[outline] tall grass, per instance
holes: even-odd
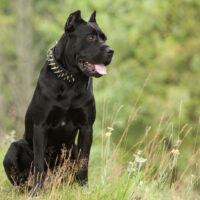
[[[164,114],[161,117],[156,133],[152,133],[150,127],[147,127],[143,139],[126,152],[122,152],[120,146],[125,138],[123,134],[116,146],[112,142],[112,135],[116,133],[112,122],[109,128],[102,129],[101,166],[97,166],[93,163],[91,163],[92,169],[100,167],[101,170],[91,174],[94,176],[89,178],[89,187],[80,187],[76,184],[71,184],[71,180],[73,176],[73,172],[68,174],[66,179],[62,181],[64,175],[65,175],[63,167],[58,168],[55,174],[49,173],[45,183],[44,190],[41,191],[37,199],[115,199],[119,200],[128,199],[149,199],[147,200],[156,199],[198,199],[198,191],[195,190],[199,183],[199,171],[198,167],[199,154],[199,150],[198,150],[192,154],[190,160],[185,161],[185,170],[181,174],[178,170],[179,157],[185,152],[179,150],[185,138],[191,129],[185,126],[181,128],[177,138],[172,139],[173,144],[169,145],[165,139],[163,132],[169,129]],[[1,165],[0,172],[0,199],[25,199],[29,198],[30,191],[20,192],[19,188],[11,186],[6,177]],[[1,152],[1,162],[6,149],[2,147]],[[178,139],[182,134],[182,140]],[[65,169],[68,164],[69,165],[66,160]]]

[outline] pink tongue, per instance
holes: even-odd
[[[101,64],[95,64],[95,69],[98,73],[102,75],[106,75],[107,74],[105,65]]]

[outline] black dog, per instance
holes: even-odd
[[[11,144],[5,157],[3,162],[6,173],[12,184],[20,185],[26,182],[28,178],[32,163],[35,171],[34,178],[34,193],[39,191],[43,184],[48,167],[53,170],[57,158],[61,155],[61,150],[64,144],[67,150],[72,149],[71,159],[77,159],[77,154],[80,161],[85,160],[81,167],[76,174],[77,181],[82,185],[88,183],[88,163],[92,139],[93,130],[92,129],[96,114],[95,109],[95,102],[93,92],[92,77],[99,77],[106,74],[106,67],[111,61],[114,50],[105,44],[106,36],[99,27],[96,22],[96,11],[92,14],[88,23],[82,19],[80,11],[76,11],[69,16],[65,25],[65,32],[55,46],[49,50],[46,62],[41,71],[37,86],[30,104],[27,111],[25,119],[25,132],[23,138]],[[78,133],[78,145],[75,144],[75,138]]]

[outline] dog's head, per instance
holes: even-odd
[[[99,77],[106,74],[106,66],[110,64],[114,52],[112,48],[105,44],[107,39],[105,35],[98,25],[96,21],[96,12],[93,12],[88,22],[82,19],[80,10],[79,10],[69,15],[65,27],[65,32],[62,38],[64,38],[58,42],[65,41],[61,44],[58,43],[58,49],[57,54],[61,54],[67,64],[76,68],[80,71],[82,71],[85,75],[90,76]],[[64,40],[66,36],[67,40]],[[56,56],[59,57],[59,55]]]

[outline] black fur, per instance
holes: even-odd
[[[56,157],[61,155],[61,150],[64,144],[68,151],[72,149],[71,159],[76,159],[79,151],[79,160],[87,160],[76,174],[77,180],[80,184],[86,184],[88,181],[88,164],[93,132],[92,127],[95,120],[95,102],[93,94],[92,77],[100,77],[96,70],[89,70],[84,64],[85,61],[94,64],[102,64],[107,65],[111,62],[113,51],[110,47],[105,44],[106,36],[99,27],[96,22],[96,11],[92,14],[89,22],[84,21],[81,17],[80,11],[76,11],[69,16],[66,23],[64,33],[54,48],[54,55],[57,62],[70,73],[76,77],[75,82],[69,83],[57,77],[50,69],[48,60],[42,68],[34,94],[26,113],[25,120],[25,132],[23,138],[12,143],[6,154],[3,162],[6,173],[12,184],[22,185],[28,178],[32,163],[35,169],[34,182],[34,193],[39,191],[43,184],[47,167],[54,168]],[[75,138],[79,130],[78,141],[78,145],[75,144]],[[92,35],[92,40],[87,39]],[[43,179],[37,179],[39,175]],[[50,154],[50,149],[53,150]]]

